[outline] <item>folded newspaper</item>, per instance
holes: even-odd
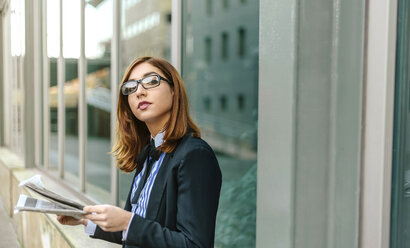
[[[37,175],[25,181],[24,181],[18,185],[28,189],[42,196],[50,201],[47,201],[38,199],[22,194],[20,195],[14,212],[17,213],[21,211],[29,211],[36,212],[49,213],[67,216],[71,216],[77,219],[81,219],[83,214],[87,214],[82,210],[84,205],[73,201],[55,193],[45,188],[41,181],[40,175]]]

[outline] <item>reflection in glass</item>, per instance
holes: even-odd
[[[60,11],[59,12],[60,1],[51,0],[47,0],[47,53],[49,57],[55,57],[55,58],[59,56],[60,36],[59,37],[60,27],[60,19],[59,15]]]
[[[410,56],[410,45],[409,41],[410,33],[410,7],[407,1],[399,1],[397,36],[396,81],[395,84],[395,105],[393,155],[392,200],[392,210],[390,232],[390,248],[404,248],[409,246],[410,240],[410,141],[409,137],[410,133],[410,74],[409,70]]]
[[[78,148],[79,144],[78,133],[78,96],[79,92],[78,69],[78,59],[65,59],[65,69],[66,81],[64,87],[65,111],[65,127],[66,131],[65,142],[64,167],[65,171],[65,178],[72,183],[75,187],[79,187],[79,175],[78,168],[79,162],[78,155],[79,151]]]
[[[47,0],[47,54],[49,58],[50,73],[49,78],[49,91],[50,121],[50,129],[49,152],[49,165],[50,169],[57,170],[58,164],[58,118],[57,114],[58,102],[57,75],[57,58],[59,55],[59,46],[60,42],[59,35],[60,30],[59,5],[60,1]]]
[[[208,16],[212,15],[213,0],[206,0],[206,12]]]
[[[205,60],[207,63],[211,63],[212,59],[212,41],[211,37],[206,37],[205,40],[205,53],[204,58],[205,56]]]
[[[238,56],[242,58],[243,57],[244,57],[246,49],[246,33],[244,28],[242,26],[238,31]]]
[[[212,147],[215,151],[222,171],[223,181],[216,226],[215,247],[255,247],[256,218],[256,181],[257,125],[258,67],[259,5],[257,1],[247,4],[242,1],[230,1],[228,6],[226,1],[213,5],[211,0],[203,1],[188,0],[185,5],[183,22],[183,78],[188,90],[195,121],[199,124],[204,138]],[[219,56],[212,56],[213,52]]]
[[[121,67],[120,74],[123,74],[128,66],[135,58],[143,56],[152,56],[166,58],[169,62],[171,56],[170,52],[171,40],[171,0],[122,0],[121,44],[122,48],[121,53]],[[122,206],[127,196],[132,180],[133,174],[120,173],[119,180],[119,195]],[[117,84],[121,84],[118,80]]]
[[[57,58],[50,58],[50,82],[49,95],[50,117],[50,130],[49,153],[49,165],[50,169],[57,170],[58,166],[58,112],[57,114],[58,106],[58,99],[57,76]]]
[[[5,140],[12,150],[21,155],[23,155],[23,131],[22,127],[23,123],[22,112],[22,94],[23,78],[25,46],[25,2],[21,0],[12,0],[10,3],[10,21],[9,25],[15,28],[11,28],[10,33],[11,42],[6,42],[5,46],[10,49],[11,53],[5,53],[4,55],[6,63],[5,62],[4,71],[5,77],[8,82],[9,92],[12,94],[4,96],[4,103],[9,108],[5,110],[5,114],[9,119],[8,124],[5,124],[6,129]]]
[[[229,37],[227,32],[223,32],[221,36],[221,41],[222,39],[221,46],[221,57],[224,61],[225,60],[228,58],[228,49],[229,49],[228,47]]]
[[[227,9],[229,7],[229,3],[228,0],[222,0],[222,5],[224,9]]]
[[[79,166],[79,153],[78,148],[79,144],[78,131],[78,107],[79,91],[78,68],[78,59],[80,51],[80,12],[81,4],[80,0],[63,0],[63,55],[65,59],[65,80],[64,89],[65,111],[65,145],[64,160],[65,178],[73,185],[78,188],[80,184],[79,179],[78,164]]]
[[[86,187],[87,193],[100,202],[108,202],[110,191],[110,134],[111,95],[110,86],[110,53],[112,33],[112,0],[106,0],[104,1],[93,1],[86,5],[85,12],[85,51],[87,59],[86,93],[87,115],[87,134],[86,157]]]

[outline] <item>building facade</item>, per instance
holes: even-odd
[[[189,94],[191,112],[205,139],[215,150],[224,177],[216,226],[215,247],[351,248],[406,248],[410,242],[409,167],[409,126],[410,4],[404,0],[359,1],[319,0],[306,1],[296,0],[75,0],[0,0],[1,23],[0,28],[0,193],[13,220],[20,242],[26,247],[102,247],[110,244],[89,239],[78,228],[66,229],[45,215],[12,213],[20,189],[17,182],[39,173],[53,188],[87,204],[105,203],[123,206],[133,175],[119,172],[109,153],[114,140],[118,93],[122,76],[131,60],[140,56],[155,56],[167,59],[180,71]],[[26,229],[36,223],[41,227],[30,234]]]

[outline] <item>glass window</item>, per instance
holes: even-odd
[[[211,63],[212,59],[212,41],[211,37],[206,37],[205,40],[205,56],[204,54],[205,60],[208,64]]]
[[[63,0],[63,55],[65,59],[65,83],[64,88],[65,110],[65,147],[64,160],[65,178],[78,188],[80,184],[79,179],[79,168],[78,149],[79,145],[78,130],[78,102],[79,92],[78,69],[78,59],[80,51],[80,20],[81,0]]]
[[[222,0],[222,6],[224,9],[228,9],[229,5],[229,1],[227,0]]]
[[[143,56],[152,56],[164,58],[169,61],[171,60],[171,24],[172,0],[140,0],[132,5],[126,5],[127,0],[123,0],[122,4],[121,37],[121,62],[120,78],[122,78],[123,74],[128,66],[135,58]],[[133,177],[133,173],[120,173],[119,180],[119,197],[122,205],[124,205]],[[120,79],[115,83],[120,84]]]
[[[239,94],[237,98],[238,108],[241,111],[243,111],[245,107],[245,99],[243,94]]]
[[[9,82],[4,92],[10,92],[10,95],[5,94],[5,102],[6,106],[5,115],[8,122],[6,125],[6,144],[15,152],[20,155],[23,155],[23,150],[22,107],[22,99],[23,75],[24,67],[25,43],[25,2],[22,0],[12,0],[10,3],[10,26],[13,27],[9,30],[10,34],[10,39],[7,45],[11,52],[12,53],[5,53],[6,66],[4,71],[6,80],[4,82]]]
[[[58,167],[58,120],[57,113],[58,105],[57,70],[57,58],[59,55],[59,50],[60,38],[59,34],[60,30],[60,14],[59,7],[60,1],[47,0],[47,54],[49,58],[50,75],[49,76],[49,95],[50,125],[49,148],[49,165],[50,169],[56,171]]]
[[[228,51],[229,47],[228,41],[229,43],[229,37],[227,32],[223,32],[221,35],[221,57],[224,61],[225,60],[228,58]]]
[[[223,94],[220,98],[220,108],[223,112],[224,111],[227,109],[227,97],[224,95]]]
[[[212,15],[213,1],[214,0],[206,0],[206,12],[208,16]]]
[[[87,59],[86,92],[87,130],[86,161],[86,189],[87,193],[100,202],[107,202],[110,195],[110,175],[111,171],[110,158],[110,138],[111,134],[110,129],[111,99],[110,61],[112,32],[113,28],[112,21],[113,17],[113,1],[111,0],[89,2],[85,8],[85,52]]]
[[[205,97],[204,100],[204,107],[205,111],[209,113],[211,109],[211,101],[210,97]]]
[[[65,110],[65,147],[64,160],[65,178],[70,181],[78,188],[80,183],[78,177],[79,173],[78,171],[79,165],[78,152],[79,154],[78,123],[78,96],[79,92],[78,75],[78,59],[72,58],[65,58],[65,83],[64,88]]]
[[[238,56],[242,58],[245,54],[246,44],[246,34],[245,29],[241,27],[238,31]]]
[[[203,9],[209,9],[210,1],[199,1],[187,0],[183,10],[184,19],[183,26],[183,77],[189,94],[190,102],[195,121],[200,127],[204,138],[212,147],[215,151],[222,171],[223,181],[216,226],[215,247],[255,247],[256,215],[257,122],[258,70],[259,3],[240,7],[231,12],[219,11],[215,10],[211,18]],[[230,36],[233,40],[229,42],[229,33],[238,34],[238,25],[248,32],[246,42],[242,41],[243,51],[250,51],[243,54],[242,59],[238,56],[229,56],[228,50],[236,51],[241,35]],[[218,40],[221,56],[214,56],[211,64],[210,59],[212,43],[210,37],[220,37]],[[216,101],[212,110],[212,101]],[[190,46],[195,48],[190,53]],[[232,8],[236,7],[232,1]],[[193,44],[188,43],[193,40]]]
[[[410,242],[410,141],[409,137],[410,125],[410,83],[410,75],[408,67],[410,60],[410,48],[409,44],[410,30],[410,7],[406,1],[399,1],[397,33],[397,45],[395,95],[394,139],[393,156],[392,202],[391,223],[391,227],[390,248],[402,248],[407,247]]]

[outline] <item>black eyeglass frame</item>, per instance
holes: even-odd
[[[121,87],[121,92],[122,94],[127,96],[132,94],[136,92],[138,89],[139,85],[140,85],[145,89],[151,89],[159,86],[161,81],[161,80],[165,81],[171,85],[172,86],[174,85],[173,82],[165,78],[158,74],[152,74],[137,80],[129,80],[123,83],[123,84]],[[158,81],[158,85],[151,87],[148,88],[144,86],[141,82],[145,79],[152,76],[156,76],[159,80]],[[132,92],[128,94],[124,94],[124,88],[127,83],[129,83],[130,82],[136,82],[137,84],[135,91]]]

